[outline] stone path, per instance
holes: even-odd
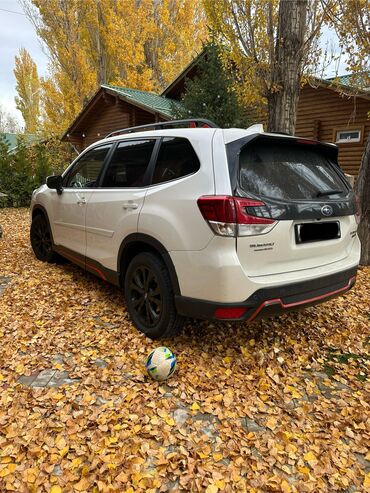
[[[33,373],[29,376],[21,376],[18,380],[18,382],[24,385],[31,387],[58,387],[62,385],[68,384],[72,384],[77,383],[81,379],[74,379],[70,378],[67,371],[61,371],[53,369],[46,369],[41,371]]]
[[[0,296],[2,295],[5,290],[7,286],[10,282],[11,278],[9,277],[4,276],[0,276]]]

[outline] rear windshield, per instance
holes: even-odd
[[[326,198],[338,198],[349,192],[334,167],[326,157],[309,145],[303,145],[282,142],[278,143],[262,141],[256,141],[244,147],[241,151],[239,160],[240,168],[239,185],[245,191],[256,195],[279,199],[290,199],[294,200],[307,199],[316,199],[324,197],[326,192],[331,191]]]

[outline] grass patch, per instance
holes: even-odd
[[[323,371],[328,375],[329,379],[341,369],[336,365],[345,365],[354,364],[359,368],[359,373],[355,376],[359,381],[364,382],[368,379],[368,369],[366,363],[370,360],[370,356],[367,354],[359,354],[348,352],[344,352],[338,348],[329,347],[327,350],[328,351],[323,369]],[[365,338],[365,344],[370,344],[370,337]]]

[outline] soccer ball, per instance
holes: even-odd
[[[160,381],[166,380],[168,378],[174,373],[176,366],[176,358],[172,351],[166,347],[158,347],[151,352],[148,356],[145,365],[148,374],[154,379]]]

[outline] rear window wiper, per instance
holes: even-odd
[[[333,195],[341,193],[345,193],[344,192],[343,190],[326,190],[322,191],[319,191],[316,196],[316,197],[325,196]]]

